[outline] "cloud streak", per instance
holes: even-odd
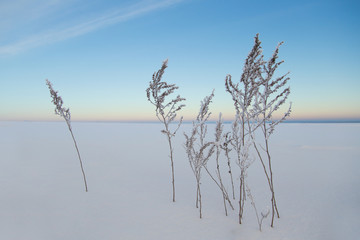
[[[126,8],[122,8],[102,15],[98,17],[78,23],[74,25],[57,30],[46,31],[41,33],[32,35],[15,42],[0,46],[0,56],[9,55],[15,55],[30,49],[66,40],[80,36],[117,23],[125,22],[136,17],[138,17],[147,13],[171,6],[182,1],[183,0],[166,0],[153,3],[141,2]]]

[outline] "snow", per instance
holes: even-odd
[[[183,132],[190,132],[193,124],[183,124],[174,138],[174,147],[176,202],[171,202],[171,172],[168,148],[165,136],[161,133],[162,125],[154,123],[72,123],[73,131],[81,153],[90,192],[85,192],[80,167],[70,134],[64,122],[0,122],[0,238],[8,240],[29,240],[128,239],[206,239],[210,240],[225,239],[275,239],[308,240],[357,239],[360,235],[360,174],[360,124],[280,124],[270,138],[276,196],[281,218],[275,220],[275,227],[271,229],[269,217],[264,220],[262,233],[258,229],[257,220],[250,201],[246,201],[244,222],[241,226],[237,222],[237,211],[229,211],[229,217],[224,215],[221,192],[204,172],[202,177],[203,219],[199,219],[199,211],[195,207],[196,183],[183,146],[184,140]],[[249,168],[247,181],[254,197],[259,212],[271,205],[268,187],[259,162],[255,161]],[[216,124],[208,124],[208,137],[212,137]],[[207,166],[215,172],[215,160],[211,158]],[[238,173],[239,168],[233,160],[232,167],[234,173]],[[224,164],[222,175],[226,176],[226,168]],[[225,125],[224,131],[230,130],[230,125]],[[234,179],[238,185],[238,174]],[[226,181],[230,192],[230,181]],[[223,164],[227,161],[223,155]],[[238,203],[234,201],[233,205],[237,207]]]

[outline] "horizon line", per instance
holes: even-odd
[[[360,123],[360,119],[291,119],[289,120],[285,120],[280,123]],[[74,120],[70,122],[79,123],[140,123],[138,124],[145,123],[150,123],[157,124],[157,123],[161,124],[162,123],[157,120]],[[53,123],[60,122],[64,122],[64,120],[0,120],[0,122],[50,122],[48,123],[55,122]],[[225,124],[229,124],[233,122],[233,120],[223,120],[224,125]],[[189,120],[188,120],[184,120],[183,123],[186,124],[190,124],[194,122]],[[214,120],[210,120],[206,122],[210,124],[214,124],[218,121]],[[179,123],[179,121],[174,121],[171,123]]]

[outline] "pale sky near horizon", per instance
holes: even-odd
[[[245,58],[253,45],[254,36],[259,33],[265,59],[270,57],[278,42],[285,41],[280,50],[279,57],[285,61],[278,70],[279,75],[290,71],[291,93],[289,99],[294,104],[291,119],[360,119],[360,61],[358,55],[360,51],[360,2],[343,0],[269,1],[265,0],[253,1],[231,0],[227,1],[205,0],[159,0],[111,1],[95,0],[89,1],[68,0],[0,0],[0,120],[58,120],[44,79],[49,79],[64,101],[64,106],[69,107],[74,120],[112,120],[139,121],[156,120],[154,106],[147,101],[145,92],[153,73],[160,68],[163,60],[170,59],[163,80],[179,86],[178,94],[187,99],[185,108],[179,114],[190,120],[196,117],[201,100],[215,88],[215,97],[210,109],[215,119],[220,111],[229,121],[235,113],[230,95],[225,92],[224,81],[227,74],[231,74],[236,81],[240,78]]]

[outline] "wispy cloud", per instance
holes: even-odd
[[[24,26],[28,26],[33,23],[37,21],[41,22],[46,18],[51,15],[56,15],[57,12],[62,12],[68,6],[74,5],[77,0],[30,0],[4,0],[0,2],[0,39],[3,39],[7,36],[13,31],[18,29],[24,30]]]
[[[162,1],[143,1],[130,6],[129,7],[117,9],[94,18],[79,22],[70,26],[55,30],[43,31],[39,33],[26,36],[19,40],[4,45],[0,45],[0,56],[17,54],[30,49],[57,42],[62,41],[86,34],[95,31],[104,27],[118,23],[127,21],[133,18],[138,17],[144,14],[168,7],[182,1],[183,0],[164,0]]]

